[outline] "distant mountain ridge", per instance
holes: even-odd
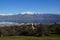
[[[2,21],[3,23],[3,21],[7,22],[11,22],[24,23],[52,23],[57,22],[55,23],[60,23],[60,14],[43,14],[37,13],[33,13],[33,16],[31,12],[31,14],[27,13],[29,14],[25,13],[27,14],[19,14],[6,16],[7,15],[4,16],[0,15],[0,21]]]

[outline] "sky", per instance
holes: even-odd
[[[47,14],[53,13],[51,14],[60,14],[60,0],[0,0],[0,14],[14,14],[24,12],[39,12]]]

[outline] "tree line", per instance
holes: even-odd
[[[17,25],[13,25],[0,27],[0,36],[23,36],[21,35],[28,36],[45,36],[56,35],[54,34],[59,35],[60,35],[60,24],[59,24],[53,23],[55,24],[27,24]]]

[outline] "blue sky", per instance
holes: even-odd
[[[60,14],[60,0],[0,0],[0,14],[3,14],[1,13],[5,14],[9,13],[7,14],[11,13],[16,14],[14,13],[27,12],[27,11],[34,12],[38,12],[47,13]]]

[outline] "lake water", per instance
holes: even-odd
[[[15,22],[0,22],[0,26],[2,26],[14,24],[19,24]]]

